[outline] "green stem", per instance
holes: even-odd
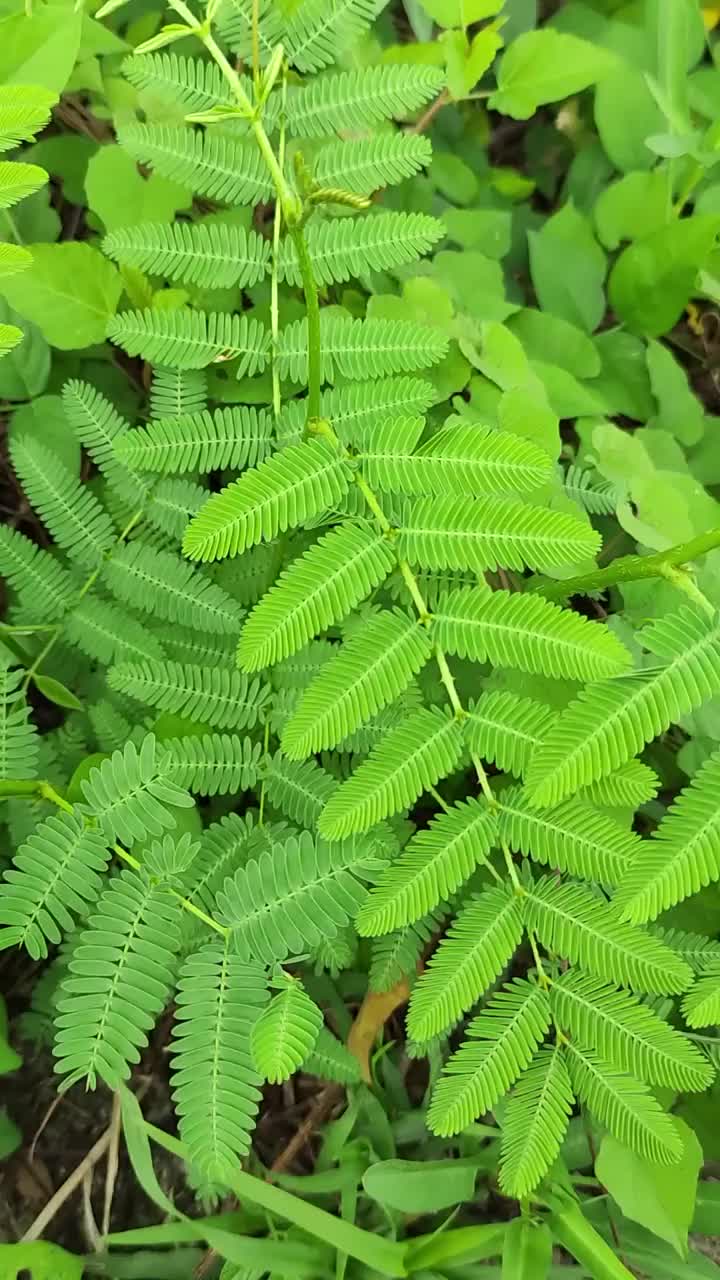
[[[24,241],[22,236],[20,233],[15,220],[11,213],[7,210],[2,210],[4,219],[13,238],[18,246],[24,246]]]
[[[426,626],[430,623],[432,616],[423,597],[418,581],[406,559],[396,555],[397,564],[405,582],[417,612],[419,621]],[[467,714],[462,705],[445,653],[439,645],[435,645],[434,654],[441,679],[449,698],[454,714],[458,720],[464,719]],[[377,522],[388,541],[395,542],[395,532],[374,492],[361,472],[356,471],[355,480]],[[470,754],[484,796],[490,806],[496,809],[497,801],[493,793],[483,766],[476,754]],[[315,429],[316,433],[328,439],[335,448],[341,448],[341,442],[328,421],[321,421]]]
[[[665,576],[668,568],[688,564],[720,546],[720,528],[714,528],[686,542],[649,556],[631,555],[619,558],[606,567],[588,574],[555,582],[532,578],[528,584],[527,591],[538,593],[550,600],[563,600],[573,595],[603,590],[621,583]]]
[[[240,107],[247,113],[255,139],[270,171],[277,194],[283,209],[283,214],[288,224],[292,223],[297,217],[299,213],[298,203],[290,188],[257,112],[244,90],[239,76],[218,45],[210,32],[200,32],[200,39],[222,73],[232,90]]]
[[[705,595],[699,588],[688,572],[667,564],[661,568],[662,575],[672,586],[681,591],[713,618],[716,611],[714,607]]]
[[[295,224],[290,227],[290,233],[296,248],[306,304],[308,335],[308,384],[307,421],[321,418],[321,384],[322,380],[320,310],[318,293],[314,278],[313,269],[302,226]]]
[[[279,269],[280,239],[283,217],[281,200],[276,200],[274,213],[271,284],[271,330],[272,352],[272,400],[275,419],[279,418],[281,410],[281,390],[278,355],[279,345]],[[287,92],[287,69],[283,74],[281,120],[280,125],[280,136],[278,154],[280,167],[284,172],[286,132],[285,112]]]

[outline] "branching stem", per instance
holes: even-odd
[[[573,595],[600,591],[625,582],[637,581],[667,575],[667,569],[688,564],[720,546],[720,528],[714,528],[688,541],[649,556],[630,555],[619,558],[606,567],[588,574],[555,582],[532,578],[526,588],[554,601],[562,601]]]

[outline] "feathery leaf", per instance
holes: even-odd
[[[140,223],[110,232],[103,241],[103,250],[113,260],[151,274],[164,276],[203,288],[249,287],[256,284],[268,272],[270,260],[270,244],[256,233],[234,224],[210,222]]]
[[[637,923],[655,919],[663,911],[720,878],[720,752],[715,752],[703,764],[686,789],[682,791],[650,838],[644,841],[638,855],[629,865],[614,902],[624,919]]]
[[[433,612],[435,638],[441,648],[475,662],[491,662],[493,666],[515,668],[530,673],[582,681],[602,679],[622,672],[630,664],[630,655],[612,631],[537,596],[533,597],[479,587],[458,589],[440,597]]]
[[[111,667],[108,673],[109,686],[142,702],[186,719],[218,728],[241,729],[254,727],[263,716],[271,690],[257,678],[250,680],[241,672],[222,667],[209,668],[169,661],[148,661],[139,663],[124,663]]]
[[[463,748],[459,724],[441,709],[419,709],[404,720],[374,748],[369,757],[331,797],[320,819],[319,830],[326,837],[336,839],[367,830],[378,822],[408,807],[425,790],[450,773],[458,763]]]
[[[250,1051],[250,1035],[268,997],[265,975],[261,966],[249,964],[213,942],[185,959],[178,982],[172,1046],[172,1090],[180,1122],[180,1136],[189,1149],[193,1164],[207,1179],[224,1181],[237,1171],[239,1161],[250,1149],[251,1136],[261,1097],[261,1079],[253,1063]]]
[[[453,894],[489,856],[496,835],[497,819],[485,804],[471,798],[433,819],[430,825],[413,836],[398,859],[390,865],[371,892],[368,901],[356,921],[360,936],[385,934],[420,919]]]
[[[517,979],[496,993],[485,1008],[469,1025],[465,1042],[449,1059],[435,1088],[428,1114],[428,1128],[442,1137],[458,1133],[493,1107],[530,1063],[550,1024],[550,1007],[547,995],[541,988],[521,979]]]
[[[350,472],[337,452],[324,441],[312,440],[300,445],[289,446],[242,476],[218,494],[213,495],[188,528],[183,545],[184,553],[192,559],[205,561],[240,555],[248,548],[301,524],[319,512],[336,505],[349,486]]]
[[[304,692],[282,735],[282,747],[287,755],[296,759],[336,746],[382,708],[396,699],[430,658],[432,649],[426,630],[417,622],[399,611],[379,613],[356,631],[340,650],[321,670]]]
[[[471,499],[442,496],[421,498],[408,504],[400,530],[398,545],[399,554],[426,569],[469,569],[477,573],[502,567],[520,570],[526,567],[560,567],[596,555],[600,545],[599,534],[573,516],[526,505],[509,499]]]
[[[23,945],[35,961],[48,956],[48,943],[59,944],[64,935],[74,929],[76,917],[83,918],[102,888],[102,876],[111,854],[97,832],[82,824],[74,814],[63,813],[45,819],[19,848],[0,888],[0,922],[6,926],[0,935],[0,947]]]
[[[505,1107],[501,1145],[500,1184],[505,1194],[520,1200],[525,1199],[535,1188],[556,1160],[566,1131],[574,1099],[566,1063],[560,1046],[540,1048],[518,1081]]]
[[[288,127],[294,137],[320,137],[352,129],[366,129],[387,119],[407,117],[441,91],[444,83],[444,74],[435,67],[409,66],[399,64],[363,67],[322,77],[289,91],[287,102]]]
[[[606,1127],[620,1141],[646,1159],[659,1164],[673,1164],[682,1156],[682,1142],[670,1116],[665,1113],[646,1086],[622,1073],[592,1050],[582,1050],[571,1044],[566,1044],[565,1053],[574,1092],[600,1124]]]
[[[322,1013],[297,979],[289,979],[286,987],[275,995],[254,1024],[251,1037],[251,1050],[254,1063],[262,1078],[272,1084],[279,1084],[290,1078],[307,1060],[315,1047],[323,1021]]]
[[[606,980],[641,991],[676,994],[686,990],[692,977],[690,967],[658,938],[621,921],[607,903],[579,884],[558,884],[553,878],[545,877],[529,890],[524,900],[528,926],[534,929],[544,946]]]
[[[408,1033],[414,1040],[425,1041],[448,1029],[474,1005],[509,962],[522,937],[523,925],[519,899],[503,885],[476,896],[462,909],[416,984],[411,999],[408,1017]]]
[[[640,638],[666,663],[650,670],[593,685],[582,692],[558,718],[531,761],[526,780],[531,799],[537,804],[555,804],[583,787],[605,777],[640,752],[645,745],[702,702],[720,692],[720,621],[687,607],[643,632]]]
[[[312,547],[280,573],[276,583],[257,605],[244,625],[239,642],[238,659],[240,666],[248,672],[272,665],[298,651],[312,638],[346,616],[382,582],[396,562],[393,551],[385,538],[362,525],[346,523],[321,537]]]

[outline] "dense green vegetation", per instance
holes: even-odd
[[[716,1280],[720,983],[720,457],[717,371],[720,250],[718,10],[694,0],[208,0],[111,0],[91,13],[63,0],[22,9],[0,0],[0,389],[7,424],[0,557],[7,598],[0,630],[0,798],[3,841],[1,1073],[60,1090],[49,1130],[62,1150],[66,1092],[113,1107],[75,1223],[63,1224],[73,1180],[0,1251],[0,1276],[359,1280],[382,1276]],[[0,1118],[0,1155],[10,1172],[34,1137],[12,1095]],[[135,1179],[165,1225],[125,1220],[112,1199],[117,1181]],[[261,1126],[287,1110],[278,1151],[269,1149]]]

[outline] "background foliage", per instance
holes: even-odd
[[[26,12],[0,4],[0,395],[6,415],[0,556],[7,601],[0,637],[0,786],[6,869],[0,904],[13,1045],[0,1023],[0,1072],[18,1080],[58,1078],[115,1096],[108,1141],[124,1128],[124,1168],[169,1220],[159,1229],[114,1209],[111,1155],[103,1193],[86,1189],[83,1235],[38,1216],[21,1244],[0,1246],[7,1274],[190,1277],[198,1265],[227,1279],[393,1275],[533,1277],[712,1277],[720,1217],[715,1187],[720,934],[720,671],[716,312],[720,296],[716,10],[695,0],[412,0],[385,6],[365,0],[212,0],[206,9],[141,0],[89,9],[53,0]],[[262,1124],[296,1100],[317,1150],[267,1142]],[[22,1109],[0,1112],[0,1158],[22,1161]],[[154,1128],[138,1105],[149,1089]]]

